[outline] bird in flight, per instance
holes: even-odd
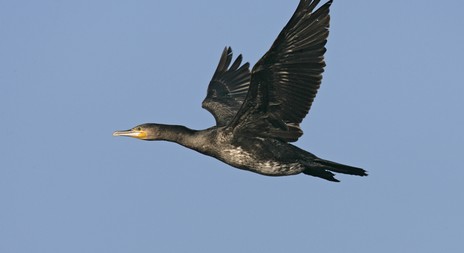
[[[293,175],[301,173],[337,182],[333,172],[362,176],[367,176],[366,170],[322,159],[290,143],[297,141],[303,133],[299,125],[308,112],[320,86],[325,65],[324,56],[329,30],[331,0],[316,9],[321,0],[301,0],[296,10],[271,47],[250,71],[248,62],[243,64],[241,54],[233,62],[232,49],[227,46],[222,53],[217,67],[209,84],[206,97],[202,103],[202,107],[209,111],[215,118],[216,125],[204,130],[193,130],[184,126],[149,123],[139,125],[127,130],[114,132],[113,136],[126,136],[146,140],[161,140],[173,142],[220,160],[234,167],[269,176],[280,176]]]

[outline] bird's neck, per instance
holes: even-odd
[[[202,138],[198,133],[201,131],[190,129],[184,126],[176,125],[159,125],[157,135],[157,139],[177,143],[188,148],[197,150],[199,145],[201,145]]]

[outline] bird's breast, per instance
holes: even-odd
[[[291,175],[300,173],[304,169],[303,165],[296,161],[292,162],[287,162],[279,161],[277,157],[269,157],[269,154],[263,154],[256,150],[254,152],[245,150],[241,147],[235,147],[231,148],[226,148],[222,150],[221,154],[218,158],[226,163],[238,168],[255,172],[261,174],[273,176]]]

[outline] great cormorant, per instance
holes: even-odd
[[[114,132],[113,136],[127,136],[145,140],[162,140],[174,142],[199,152],[216,158],[234,167],[270,176],[282,176],[302,173],[337,182],[332,172],[363,176],[367,175],[365,170],[322,159],[289,143],[297,141],[303,133],[299,125],[308,112],[320,86],[325,64],[324,59],[325,47],[329,31],[329,9],[333,0],[329,1],[316,10],[319,0],[301,0],[295,12],[269,50],[255,65],[250,72],[248,63],[242,64],[242,55],[238,56],[232,64],[232,49],[226,47],[222,54],[217,68],[208,87],[207,95],[201,106],[212,113],[216,121],[216,126],[203,130],[193,130],[183,126],[148,123],[137,126],[129,130]]]

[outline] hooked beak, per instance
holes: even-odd
[[[138,131],[131,129],[129,130],[119,131],[115,131],[113,134],[113,136],[124,136],[136,138],[140,139],[144,139],[147,137],[147,133],[146,132],[142,130]]]

